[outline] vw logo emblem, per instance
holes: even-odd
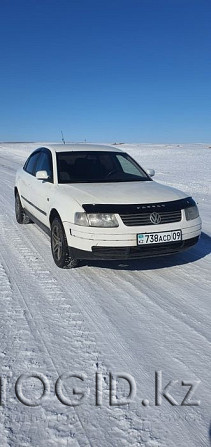
[[[150,221],[154,224],[159,224],[161,222],[161,218],[160,214],[159,214],[155,212],[154,212],[150,214]]]

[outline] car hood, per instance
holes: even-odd
[[[188,197],[184,192],[168,186],[163,185],[154,181],[145,181],[143,182],[105,183],[88,183],[59,185],[59,189],[62,194],[68,194],[77,201],[80,205],[87,204],[134,204],[157,203],[167,201],[172,201]]]

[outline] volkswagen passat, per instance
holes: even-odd
[[[192,246],[198,241],[201,231],[201,222],[197,206],[194,200],[183,192],[168,186],[162,185],[152,180],[153,170],[146,171],[128,154],[120,150],[109,146],[82,144],[55,145],[39,148],[31,154],[22,168],[18,170],[16,177],[15,192],[15,203],[16,219],[20,224],[32,221],[41,226],[51,237],[51,246],[53,258],[57,266],[63,268],[75,267],[79,260],[88,259],[133,259],[177,253]]]

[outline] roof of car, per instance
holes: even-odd
[[[56,144],[44,146],[45,147],[55,152],[77,151],[104,151],[123,152],[118,147],[106,145],[100,144],[80,143],[73,143],[69,144]]]

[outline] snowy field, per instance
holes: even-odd
[[[194,197],[198,204],[203,222],[203,232],[199,243],[189,251],[169,257],[126,262],[86,262],[79,268],[72,271],[58,269],[52,261],[49,238],[34,224],[22,226],[15,222],[13,193],[15,173],[29,153],[40,144],[0,143],[0,152],[0,365],[1,384],[0,389],[0,447],[198,447],[209,446],[210,396],[210,256],[211,241],[210,182],[211,150],[208,144],[164,145],[136,144],[119,146],[127,151],[146,168],[154,168],[156,172],[155,180],[181,189]],[[130,374],[136,383],[137,393],[128,405],[109,405],[109,373],[114,376],[119,373]],[[64,373],[84,375],[84,381],[74,378],[65,380],[63,394],[78,403],[81,395],[73,395],[72,388],[77,388],[85,394],[78,406],[63,405],[55,395],[55,384],[59,376]],[[172,380],[169,393],[178,405],[172,405],[164,396],[159,407],[154,396],[159,394],[155,384],[155,371],[162,371],[163,380],[162,389]],[[117,379],[117,402],[121,403],[122,399],[129,391],[129,386],[125,379]],[[30,377],[42,373],[50,387],[49,393],[40,400],[40,405],[32,407],[32,403],[38,403],[43,391],[40,379]],[[95,372],[102,380],[102,405],[96,404]],[[199,385],[189,399],[190,405],[181,405],[190,386],[182,386],[182,382]],[[30,374],[23,382],[21,403],[21,389],[15,390],[16,381],[23,374]],[[26,398],[31,400],[31,405],[24,405]]]

